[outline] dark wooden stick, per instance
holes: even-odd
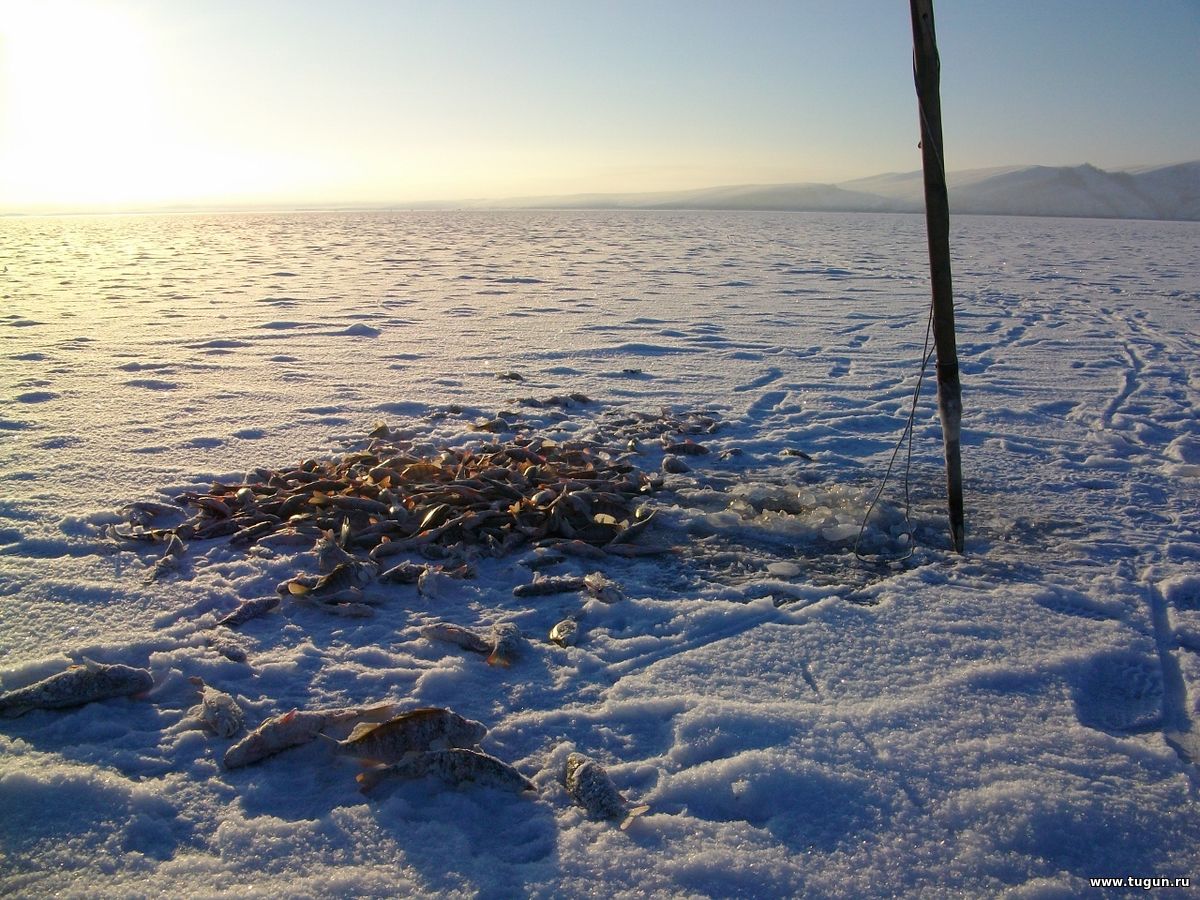
[[[928,240],[932,284],[933,328],[937,359],[937,376],[939,411],[943,432],[951,538],[956,552],[963,553],[965,536],[962,484],[960,426],[962,404],[955,336],[953,298],[949,244],[949,214],[943,150],[940,98],[940,62],[936,44],[932,0],[910,0],[914,47],[914,75],[919,108]]]

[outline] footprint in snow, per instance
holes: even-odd
[[[178,384],[167,380],[146,378],[138,378],[125,381],[124,386],[145,388],[149,390],[164,391],[174,390],[178,388]]]
[[[1161,724],[1163,707],[1163,683],[1158,661],[1133,651],[1113,651],[1096,656],[1085,664],[1071,692],[1076,714],[1082,725],[1108,732],[1139,732],[1149,730]]]
[[[61,395],[48,391],[30,391],[18,395],[13,399],[17,402],[29,404],[45,402],[56,399]]]

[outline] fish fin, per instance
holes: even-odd
[[[298,708],[294,708],[287,713],[279,720],[279,724],[284,724],[289,723],[294,720],[298,712]]]
[[[511,662],[493,651],[488,655],[486,662],[491,666],[500,666],[506,668],[511,667]]]
[[[200,676],[190,676],[188,679],[190,683],[198,688],[202,689],[205,687],[205,683]]]
[[[359,717],[369,721],[380,722],[386,721],[392,717],[396,704],[390,701],[385,701],[362,708]]]
[[[387,776],[387,766],[380,766],[372,768],[360,773],[355,777],[360,786],[360,792],[366,793],[373,789],[382,780]]]
[[[326,734],[322,731],[319,731],[317,736],[333,744],[335,748],[341,747],[341,743],[338,739]]]
[[[629,809],[626,817],[619,826],[621,830],[627,830],[633,821],[640,816],[647,812],[650,808],[649,804],[645,804]]]
[[[14,705],[4,707],[0,714],[7,718],[15,718],[24,715],[36,707],[28,705]]]
[[[368,722],[358,722],[354,727],[346,739],[347,743],[355,741],[359,739],[380,727],[380,723]]]

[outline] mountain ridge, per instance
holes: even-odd
[[[1011,166],[949,172],[947,178],[951,212],[961,214],[1012,215],[1200,221],[1200,160],[1109,172],[1087,163],[1074,166]],[[921,171],[881,174],[837,183],[798,182],[794,183],[727,185],[679,191],[628,193],[598,193],[521,197],[421,206],[490,209],[684,209],[840,212],[920,212],[924,209]]]

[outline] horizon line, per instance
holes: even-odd
[[[606,198],[627,198],[681,197],[725,190],[748,189],[827,188],[846,190],[845,186],[876,179],[921,177],[922,169],[883,172],[839,181],[731,182],[691,188],[632,191],[579,191],[568,193],[514,195],[422,200],[369,200],[205,202],[145,204],[113,208],[99,205],[70,208],[57,205],[0,211],[0,218],[25,218],[79,216],[165,215],[218,213],[376,211],[508,211],[542,209],[564,210],[557,203],[589,197],[600,203]],[[1086,168],[1109,174],[1139,174],[1200,163],[1200,158],[1160,164],[1140,164],[1114,169],[1104,169],[1089,162],[1067,165],[1021,164],[978,167],[948,171],[947,176],[1043,169],[1073,170]],[[816,212],[884,212],[905,214],[920,210],[889,208],[862,210],[823,208],[747,206],[743,208],[713,207],[711,211]],[[686,211],[672,208],[598,205],[570,207],[577,210]],[[895,199],[877,195],[882,202]],[[548,201],[546,206],[537,206],[536,201]],[[971,213],[987,215],[1007,213]]]

